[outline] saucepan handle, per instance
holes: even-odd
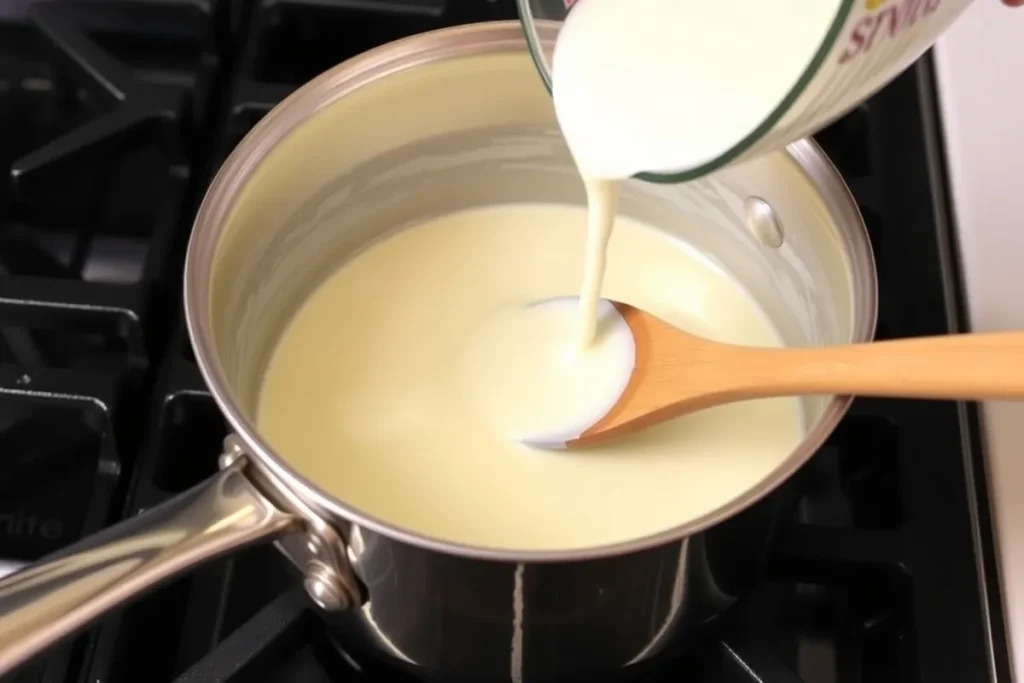
[[[300,519],[273,506],[246,477],[244,459],[240,459],[215,476],[163,504],[46,557],[0,581],[0,678],[55,642],[79,630],[104,613],[185,570],[239,548],[302,526]]]

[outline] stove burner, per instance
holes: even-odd
[[[94,100],[93,107],[102,112],[70,133],[61,136],[15,160],[9,173],[16,186],[21,187],[47,170],[72,163],[87,164],[145,140],[157,139],[162,143],[173,143],[186,94],[178,85],[149,82],[139,79],[91,38],[88,29],[99,23],[104,14],[91,5],[58,5],[51,3],[38,3],[29,7],[28,14],[68,68],[68,74],[82,89],[82,97]]]
[[[149,318],[153,304],[166,306],[154,288],[164,276],[165,261],[173,250],[172,237],[183,243],[179,224],[196,188],[189,188],[192,117],[205,115],[203,97],[209,90],[211,59],[203,56],[203,41],[212,41],[210,19],[198,5],[91,3],[73,4],[36,3],[28,9],[34,26],[0,25],[0,100],[0,125],[11,132],[0,145],[0,160],[9,166],[10,184],[0,190],[0,267],[4,358],[21,363],[82,367],[112,353],[144,355],[147,344],[158,343],[167,323]],[[48,331],[56,328],[77,335],[63,351]],[[163,44],[172,56],[159,63],[152,57]]]
[[[182,261],[196,205],[220,162],[261,117],[303,81],[356,53],[404,35],[459,23],[516,16],[513,0],[80,0],[36,3],[29,12],[31,24],[0,18],[0,163],[10,171],[0,186],[0,574],[165,500],[213,474],[226,426],[199,376],[179,311]],[[998,610],[998,596],[979,601],[972,515],[976,500],[984,507],[984,479],[958,406],[946,403],[859,400],[823,449],[791,482],[800,495],[793,518],[758,590],[663,667],[635,673],[643,682],[886,683],[988,680],[985,609]],[[14,682],[205,683],[414,680],[330,637],[277,551],[261,546],[205,566],[102,620],[83,636],[54,648],[15,678]],[[870,229],[881,286],[879,337],[947,332],[956,294],[942,265],[950,245],[937,231],[926,142],[920,104],[930,102],[927,62],[817,137],[847,179]],[[1005,649],[996,645],[996,667],[1005,666]]]

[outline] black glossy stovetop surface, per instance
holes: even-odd
[[[217,166],[251,126],[295,86],[345,58],[393,38],[454,23],[516,16],[509,0],[127,1],[36,4],[24,19],[22,1],[0,0],[0,569],[35,558],[172,496],[213,473],[225,428],[188,351],[179,302],[183,255],[196,205]],[[869,683],[989,680],[969,505],[983,477],[956,404],[860,399],[826,446],[799,475],[805,497],[761,588],[700,643],[647,681]],[[260,547],[210,565],[113,614],[73,641],[55,647],[13,679],[18,683],[295,682],[405,680],[372,662],[356,662],[331,643],[274,550]],[[818,137],[851,186],[870,227],[881,279],[880,337],[942,333],[957,305],[940,264],[947,255],[926,144],[930,116],[928,66],[923,63]]]

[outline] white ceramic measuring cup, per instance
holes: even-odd
[[[821,27],[822,41],[801,73],[794,73],[794,84],[788,93],[780,93],[779,105],[765,112],[761,122],[737,143],[717,156],[696,166],[665,173],[642,173],[639,178],[660,182],[680,182],[707,174],[727,164],[783,148],[790,143],[813,134],[869,97],[902,72],[932,45],[961,12],[970,4],[971,0],[817,0],[835,3],[835,12],[829,24]],[[532,56],[548,89],[552,88],[551,65],[552,43],[541,41],[538,27],[543,24],[560,24],[577,0],[517,0],[521,20]],[[679,0],[694,3],[693,22],[701,22],[700,4],[715,0]]]

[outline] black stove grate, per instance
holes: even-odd
[[[0,19],[0,162],[9,172],[0,186],[0,568],[33,559],[181,492],[214,472],[226,426],[200,378],[185,335],[179,304],[182,258],[196,204],[216,168],[255,122],[295,87],[337,62],[388,40],[454,23],[515,17],[510,0],[81,1],[33,6],[28,20]],[[644,680],[764,683],[914,683],[988,680],[989,668],[971,519],[974,478],[980,477],[957,404],[860,399],[827,444],[796,478],[803,499],[761,587],[679,660]],[[106,617],[78,639],[57,646],[12,679],[17,683],[209,683],[407,680],[377,662],[357,659],[330,639],[274,549],[263,546],[211,564]],[[940,235],[926,140],[927,64],[923,63],[818,137],[859,200],[876,250],[881,289],[879,335],[884,338],[945,332],[956,304],[945,270],[947,241]]]

